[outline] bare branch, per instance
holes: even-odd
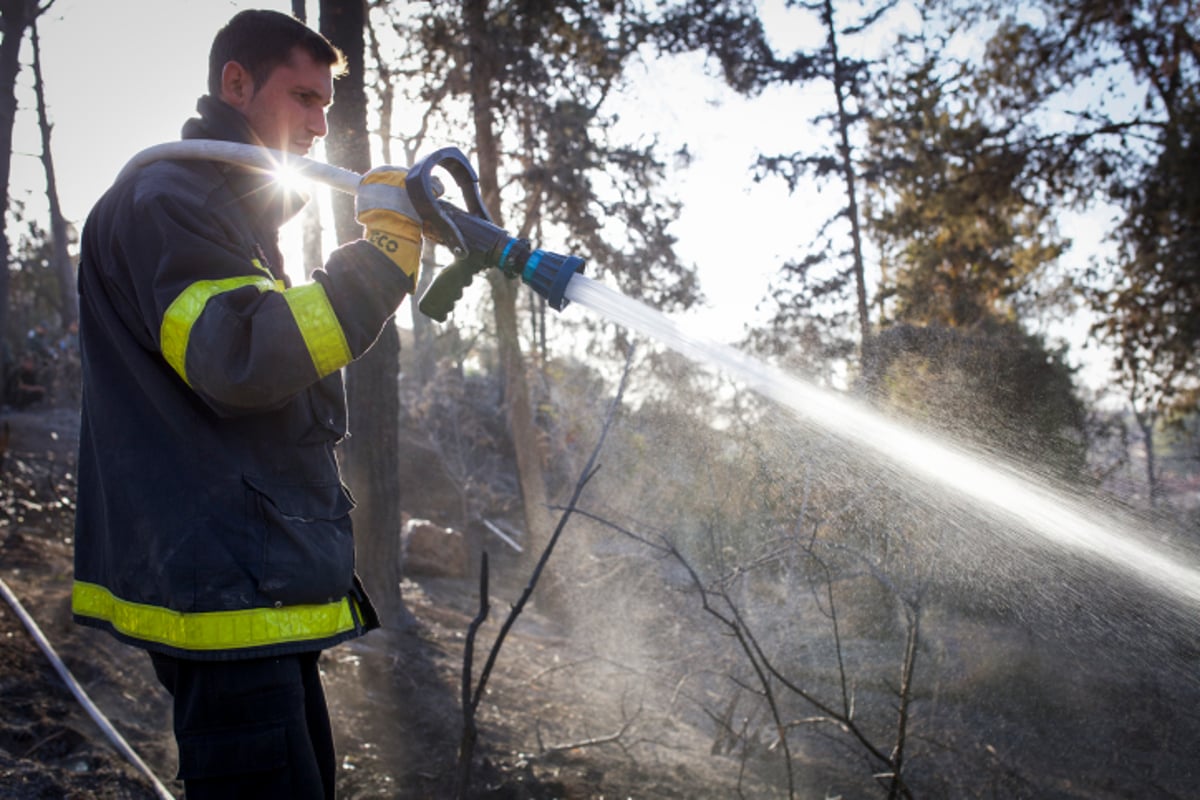
[[[622,400],[631,368],[633,353],[632,347],[628,354],[617,393],[609,407],[597,443],[581,473],[570,500],[540,557],[521,596],[511,608],[490,650],[473,691],[471,685],[475,634],[488,614],[487,585],[487,562],[485,553],[481,578],[481,603],[479,612],[469,627],[462,679],[462,693],[464,732],[459,756],[457,797],[461,800],[466,797],[470,785],[474,748],[477,738],[476,713],[503,644],[531,596],[554,549],[587,484],[599,469],[596,463]]]
[[[554,745],[543,745],[540,749],[540,755],[546,755],[608,744],[619,743],[631,728],[643,710],[639,707],[632,717],[625,719],[618,730],[610,734],[593,737],[582,740]]]

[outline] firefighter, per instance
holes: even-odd
[[[335,761],[328,713],[317,665],[320,651],[378,626],[376,614],[355,572],[349,496],[341,481],[333,447],[348,433],[341,369],[369,348],[417,280],[422,231],[403,189],[403,170],[381,167],[365,175],[357,209],[367,235],[333,251],[309,283],[290,284],[276,243],[280,227],[304,202],[267,173],[203,160],[158,160],[117,181],[97,202],[84,227],[79,278],[83,391],[73,609],[75,619],[148,651],[156,674],[172,696],[179,768],[188,798],[328,798],[334,795]],[[287,14],[247,10],[234,16],[212,40],[207,93],[183,128],[183,139],[213,139],[252,144],[302,156],[326,131],[326,111],[346,59],[323,37]]]

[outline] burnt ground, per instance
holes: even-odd
[[[379,631],[324,653],[322,664],[340,760],[338,796],[348,798],[452,798],[462,719],[459,700],[463,642],[478,602],[475,580],[440,579],[405,583],[405,599],[416,621],[405,631]],[[73,411],[55,409],[0,414],[8,439],[0,477],[0,574],[84,690],[173,795],[183,797],[183,783],[174,780],[177,761],[170,725],[169,698],[157,683],[144,653],[70,621],[69,596],[72,572],[73,474],[78,425]],[[630,756],[617,721],[606,727],[578,703],[573,682],[553,679],[557,665],[590,655],[573,656],[553,625],[530,606],[509,635],[478,715],[479,732],[470,796],[479,798],[730,797],[737,791],[702,766],[640,761]],[[0,603],[0,798],[145,798],[157,796],[150,782],[128,763],[75,699],[8,604]],[[494,619],[481,633],[477,664],[482,663],[499,624]],[[493,617],[508,606],[493,596]],[[556,739],[564,729],[576,732]]]
[[[1051,604],[1048,618],[1018,626],[930,609],[920,657],[925,682],[916,695],[908,783],[920,797],[1110,800],[1195,797],[1200,780],[1199,645],[1190,612],[1166,613],[1156,597],[1140,603],[1127,592],[1091,605]],[[727,695],[699,694],[699,675],[729,676],[709,684],[746,692],[753,676],[715,663],[696,636],[671,638],[670,627],[689,629],[678,607],[668,607],[648,636],[655,660],[679,668],[668,681],[634,667],[634,643],[604,638],[595,623],[574,637],[534,602],[518,619],[500,653],[478,713],[479,735],[469,798],[506,800],[788,797],[777,748],[747,727],[739,729],[740,745],[724,742],[712,711],[734,714]],[[326,652],[321,661],[335,731],[341,798],[451,798],[454,790],[462,723],[460,678],[466,634],[478,607],[477,578],[406,580],[405,599],[413,622],[403,630],[379,631]],[[0,413],[0,554],[0,576],[19,598],[85,691],[172,794],[181,798],[168,700],[143,653],[70,620],[76,419],[70,410]],[[150,782],[129,764],[75,699],[7,604],[0,604],[0,798],[155,798]],[[793,743],[797,798],[884,797],[861,753],[818,727]],[[526,577],[501,552],[493,563],[492,614],[478,636],[475,674]],[[855,695],[866,719],[871,703],[887,712],[895,698],[862,682]],[[1028,623],[1053,580],[1035,585],[1019,615]],[[608,591],[607,614],[623,614],[620,592]],[[806,661],[815,680],[823,674],[817,661]],[[1110,620],[1142,615],[1125,626]]]

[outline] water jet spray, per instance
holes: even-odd
[[[1173,553],[1145,541],[1147,532],[1106,517],[1095,505],[1056,490],[991,455],[984,456],[958,444],[912,430],[848,396],[799,379],[729,346],[690,334],[661,312],[581,275],[566,288],[567,298],[625,327],[652,338],[701,365],[712,366],[860,451],[874,453],[903,472],[970,502],[972,508],[1010,526],[1014,530],[1037,535],[1039,543],[1057,547],[1123,572],[1195,609],[1200,609],[1200,568],[1191,554]]]

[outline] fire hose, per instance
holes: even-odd
[[[40,628],[5,582],[0,578],[0,593],[13,610],[78,702],[122,755],[148,778],[159,798],[163,800],[175,800],[170,792],[94,703],[57,654]]]
[[[583,271],[586,262],[581,258],[534,248],[528,240],[513,237],[493,223],[483,203],[475,169],[458,148],[450,147],[434,151],[407,169],[405,189],[429,239],[448,247],[456,260],[440,271],[417,304],[423,314],[443,323],[477,273],[493,266],[509,279],[519,278],[558,311],[567,305],[566,288],[574,275]],[[152,146],[136,154],[125,166],[117,180],[148,163],[161,159],[194,159],[218,161],[276,173],[282,165],[299,176],[322,182],[339,191],[354,195],[360,190],[361,174],[307,158],[252,145],[212,140],[184,140]],[[444,186],[432,173],[437,167],[448,173],[458,187],[468,208],[462,209],[440,197]]]

